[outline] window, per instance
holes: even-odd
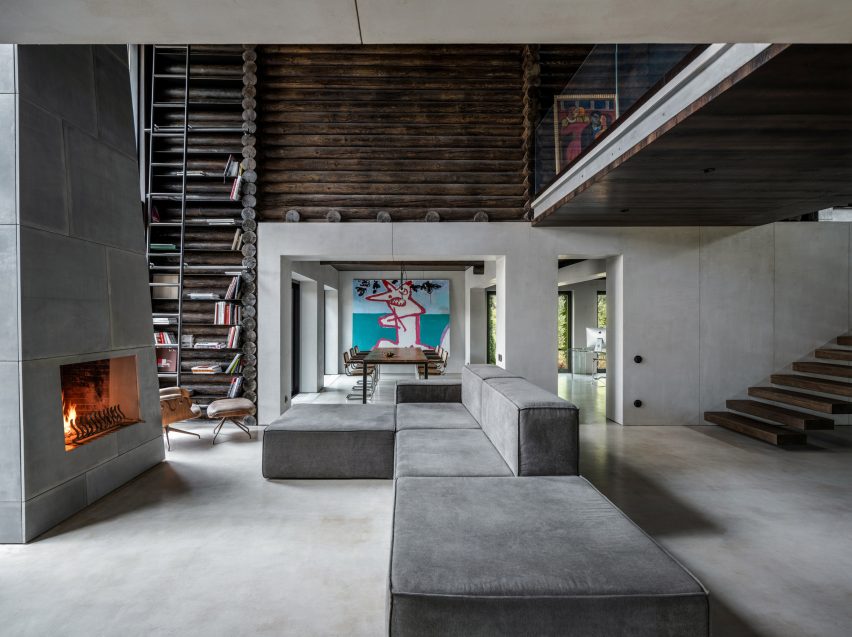
[[[487,364],[496,364],[497,322],[497,304],[495,291],[486,291],[487,347]]]
[[[607,297],[605,291],[597,291],[597,328],[607,328]]]
[[[571,337],[572,327],[571,318],[572,300],[572,296],[571,292],[559,292],[558,299],[557,334],[558,358],[558,371],[563,372],[571,372],[571,361],[570,350],[572,341]]]

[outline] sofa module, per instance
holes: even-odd
[[[708,593],[693,576],[584,479],[579,477],[451,478],[402,477],[397,479],[389,592],[388,620],[390,637],[494,637],[500,635],[583,637],[629,635],[636,637],[705,637],[709,634]]]
[[[394,478],[395,405],[344,405],[339,404],[317,405],[295,405],[266,429],[263,441],[262,474],[267,479],[305,479]]]

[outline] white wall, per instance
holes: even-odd
[[[324,319],[325,323],[324,344],[324,374],[340,374],[339,363],[338,364],[340,348],[339,333],[339,295],[337,289],[326,286],[324,288],[324,304],[325,312]]]
[[[450,281],[450,327],[448,344],[446,348],[450,353],[448,373],[460,373],[464,364],[465,344],[465,273],[461,271],[445,271],[407,270],[408,279],[445,279]],[[352,346],[352,331],[353,279],[391,279],[399,277],[399,271],[339,271],[339,296],[340,300],[339,329],[341,347],[347,349]],[[394,369],[401,373],[411,371],[413,374],[413,367],[409,370],[407,366],[399,366]],[[340,355],[342,366],[342,349]]]
[[[535,228],[515,223],[295,224],[262,223],[259,228],[260,286],[259,339],[260,422],[267,422],[282,410],[279,369],[286,369],[287,348],[266,339],[274,337],[287,296],[275,282],[287,275],[281,255],[295,259],[432,258],[497,260],[497,288],[504,293],[501,318],[504,332],[500,343],[506,367],[553,391],[556,384],[556,298],[558,257],[606,258],[610,331],[621,324],[620,337],[608,340],[608,417],[625,424],[700,424],[702,409],[719,405],[732,393],[771,374],[775,366],[806,355],[816,346],[850,329],[850,224],[785,223],[753,228]],[[759,347],[772,355],[749,358],[745,370],[742,353],[750,350],[752,338],[768,331],[774,336]],[[765,310],[767,294],[773,298],[771,320]],[[644,356],[641,365],[632,361],[635,354]],[[635,398],[644,401],[641,409],[633,406]]]

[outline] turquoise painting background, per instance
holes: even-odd
[[[354,279],[353,284],[353,304],[352,325],[353,345],[362,350],[371,350],[380,339],[395,340],[397,335],[395,329],[379,326],[378,318],[388,313],[386,304],[378,302],[366,301],[365,297],[377,292],[384,291],[384,286],[379,279],[377,288],[369,284],[367,292],[362,296],[358,296],[358,288],[362,285],[363,279]],[[413,298],[424,307],[426,313],[420,316],[420,327],[421,343],[432,348],[439,346],[449,330],[450,318],[450,280],[428,279],[434,284],[441,284],[440,288],[429,294],[422,290],[415,291]],[[422,284],[428,280],[411,280],[415,285]],[[391,281],[397,286],[399,281]],[[374,280],[368,280],[372,284]]]

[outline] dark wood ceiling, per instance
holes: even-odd
[[[535,226],[758,225],[806,214],[822,208],[852,204],[852,45],[794,45],[773,50],[774,56],[713,99],[704,100],[693,113],[663,133],[655,133],[617,159],[609,167],[566,196],[562,201],[533,222]]]

